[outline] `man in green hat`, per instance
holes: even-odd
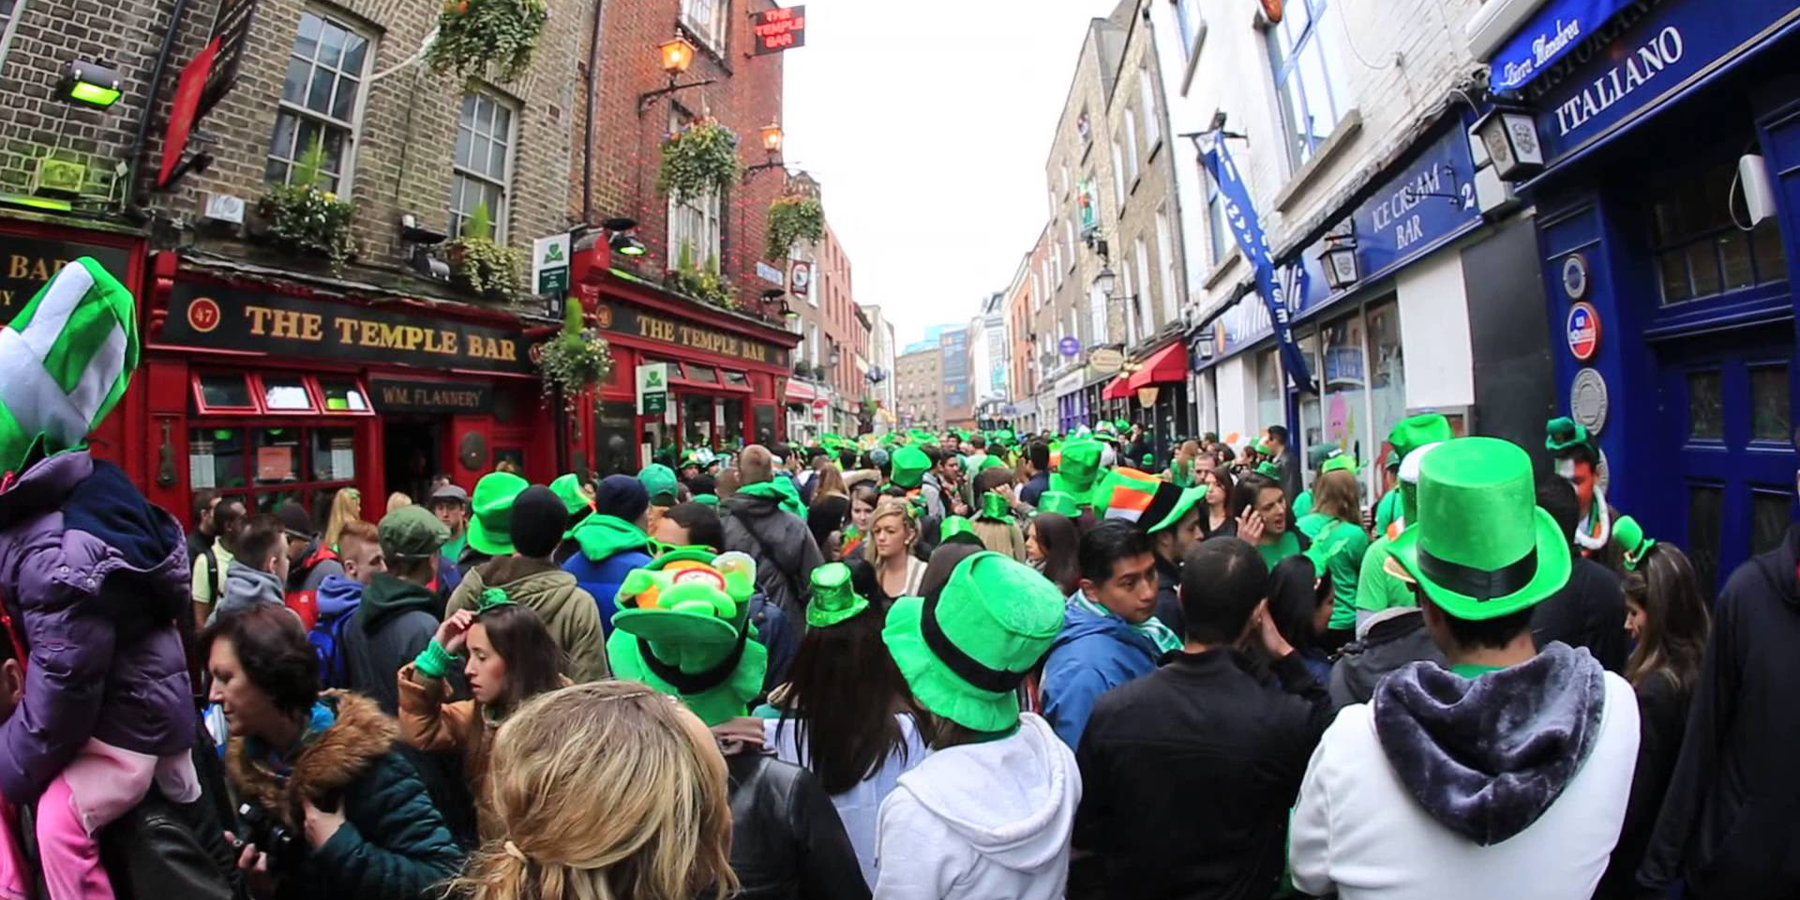
[[[449,537],[449,530],[425,508],[415,505],[401,508],[382,517],[377,531],[387,565],[386,571],[374,575],[341,638],[350,689],[375,699],[386,714],[396,715],[398,699],[397,672],[427,647],[438,627],[442,598],[430,587],[437,578],[443,561],[439,550]]]
[[[1582,556],[1592,558],[1616,572],[1619,568],[1619,555],[1611,540],[1612,523],[1620,514],[1608,504],[1599,480],[1600,452],[1594,437],[1585,427],[1564,416],[1547,422],[1546,448],[1553,456],[1556,473],[1574,487],[1578,500],[1579,517],[1575,541]]]
[[[493,558],[509,556],[514,552],[511,534],[511,515],[515,498],[530,485],[524,478],[510,472],[496,471],[483,476],[477,483],[471,502],[473,514],[467,529],[467,548],[458,562],[465,573]]]
[[[1388,533],[1379,533],[1364,553],[1360,567],[1355,603],[1358,640],[1364,640],[1370,619],[1387,609],[1416,607],[1415,595],[1407,583],[1392,574],[1387,563],[1389,546],[1409,522],[1415,522],[1418,516],[1417,491],[1419,468],[1428,453],[1441,445],[1441,441],[1410,448],[1405,460],[1400,463],[1395,493],[1402,509]]]
[[[637,477],[643,483],[650,500],[646,530],[653,529],[657,521],[666,510],[678,501],[678,482],[672,468],[658,463],[654,463],[640,470]]]
[[[1041,717],[1020,711],[1018,688],[1050,647],[1062,624],[1063,600],[1047,580],[1027,566],[994,552],[979,552],[958,564],[941,590],[927,597],[899,597],[889,609],[883,636],[893,660],[932,727],[934,752],[900,778],[878,813],[876,846],[880,865],[875,891],[878,896],[982,900],[999,897],[1036,898],[1062,897],[1067,877],[1072,827],[1081,791],[1074,756]]]
[[[1430,634],[1451,665],[1416,663],[1392,672],[1376,687],[1372,703],[1344,707],[1312,755],[1291,820],[1289,857],[1294,885],[1306,894],[1378,897],[1586,897],[1601,877],[1616,843],[1632,783],[1639,741],[1638,706],[1631,686],[1583,652],[1556,642],[1538,651],[1531,633],[1533,608],[1565,585],[1572,565],[1568,537],[1536,502],[1531,460],[1521,448],[1497,438],[1474,437],[1446,442],[1421,460],[1417,518],[1388,548],[1398,575],[1413,584]]]
[[[1078,505],[1092,505],[1092,496],[1100,476],[1100,464],[1103,447],[1102,443],[1094,440],[1082,440],[1065,444],[1061,451],[1061,460],[1055,472],[1049,478],[1048,489],[1066,494],[1074,498]]]
[[[1421,414],[1401,420],[1390,431],[1387,440],[1390,447],[1389,464],[1398,467],[1414,449],[1427,445],[1452,440],[1454,434],[1447,418],[1439,414]],[[1390,489],[1377,504],[1374,516],[1374,530],[1377,535],[1387,534],[1395,537],[1401,529],[1392,527],[1402,511],[1397,489]]]
[[[616,610],[615,598],[624,579],[629,573],[648,564],[651,559],[647,534],[649,496],[642,479],[621,473],[607,476],[597,486],[593,513],[569,530],[569,538],[577,550],[561,562],[562,569],[574,576],[581,587],[596,598],[603,626],[610,631],[612,618]]]

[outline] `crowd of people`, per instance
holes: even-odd
[[[1365,464],[1341,446],[1310,450],[1304,468],[1280,425],[1238,447],[1207,434],[1160,458],[1139,430],[1111,423],[1065,435],[918,431],[701,453],[629,474],[568,473],[542,486],[497,469],[465,489],[441,478],[421,504],[396,496],[376,523],[351,489],[311,513],[295,503],[251,514],[239,499],[197,493],[189,533],[80,442],[128,383],[137,358],[131,297],[96,266],[77,265],[51,283],[0,338],[0,362],[51,392],[71,364],[111,394],[68,392],[61,404],[5,402],[0,472],[0,896],[547,900],[728,898],[1230,898],[1651,897],[1793,897],[1800,889],[1785,696],[1800,619],[1800,528],[1732,574],[1714,604],[1687,555],[1606,503],[1592,435],[1566,418],[1547,423],[1543,467],[1515,443],[1454,433],[1442,415],[1409,417],[1385,436],[1378,495],[1365,496]]]

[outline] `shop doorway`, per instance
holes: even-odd
[[[397,491],[407,494],[415,503],[424,504],[428,499],[434,477],[441,471],[449,471],[443,462],[446,452],[442,442],[445,432],[441,418],[425,416],[402,416],[388,415],[383,422],[384,472],[386,489],[389,494]],[[383,496],[377,508],[384,509],[387,497]]]

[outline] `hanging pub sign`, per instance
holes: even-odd
[[[789,365],[787,349],[777,345],[639,311],[627,305],[602,303],[595,307],[594,313],[602,332],[638,338],[665,344],[682,350],[697,351],[752,363],[764,364],[785,369]]]
[[[805,46],[805,5],[791,7],[764,10],[752,15],[755,40],[754,54],[760,56]]]
[[[79,242],[6,234],[0,244],[0,321],[7,321],[70,261],[84,256],[94,258],[107,271],[122,282],[129,283],[129,254],[125,249]]]
[[[189,347],[415,366],[437,370],[450,369],[528,373],[534,369],[518,332],[419,315],[416,310],[394,310],[191,283],[178,283],[171,291],[168,314],[157,343]]]

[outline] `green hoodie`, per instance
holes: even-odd
[[[807,516],[807,511],[792,480],[778,474],[772,481],[748,485],[739,488],[737,493],[771,500],[776,502],[782,509],[798,517],[804,521]]]
[[[621,552],[638,550],[649,553],[648,539],[644,532],[632,523],[611,515],[595,513],[584,519],[574,530],[572,534],[584,556],[590,561],[599,562]]]
[[[390,617],[412,610],[418,610],[438,615],[443,604],[433,592],[424,587],[383,572],[378,574],[364,590],[357,616],[366,631],[374,632]]]

